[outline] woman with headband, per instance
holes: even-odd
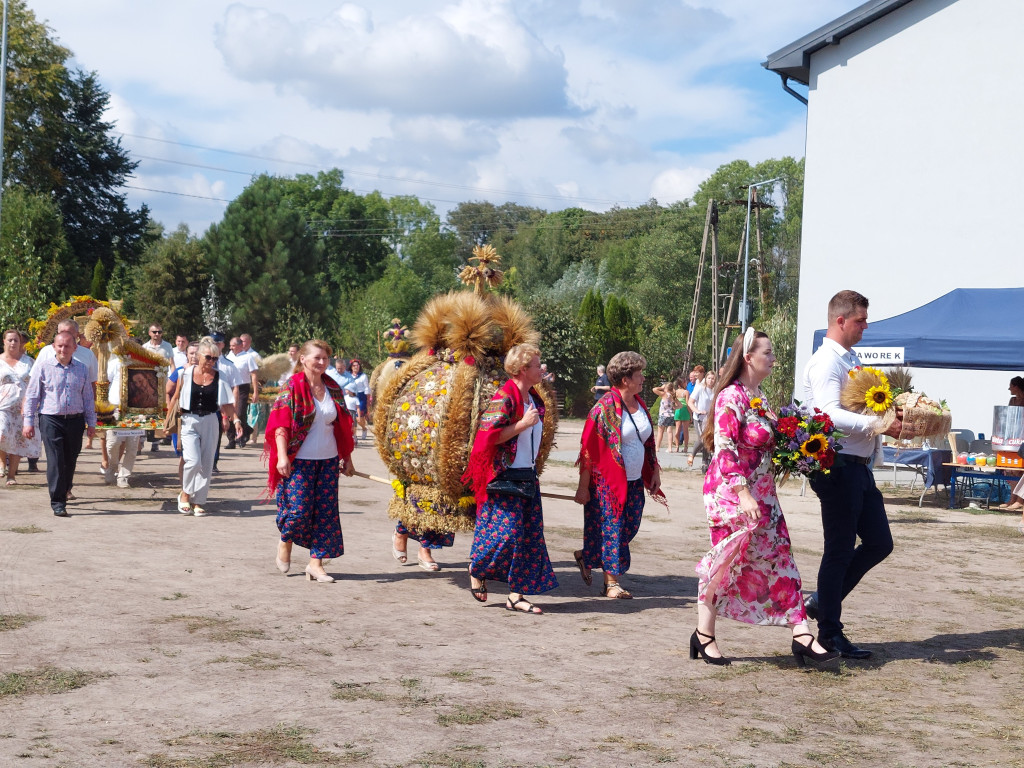
[[[706,448],[714,453],[706,475],[703,490],[712,547],[698,565],[698,624],[690,640],[690,659],[701,656],[707,664],[729,665],[717,646],[714,629],[717,615],[752,624],[781,625],[792,627],[792,653],[801,668],[808,661],[827,661],[840,656],[821,647],[809,631],[801,589],[801,580],[792,554],[788,530],[779,505],[771,464],[776,417],[765,401],[760,386],[776,363],[769,336],[750,327],[737,339],[714,392],[710,415],[702,436]]]

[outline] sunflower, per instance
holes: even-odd
[[[865,402],[867,406],[877,413],[883,413],[891,406],[893,401],[890,389],[887,385],[881,384],[869,388],[865,394]]]
[[[751,409],[757,409],[762,407],[763,403],[762,399],[760,397],[756,397],[751,399],[749,404]]]
[[[405,493],[405,489],[400,480],[392,480],[391,484],[397,497],[401,499],[404,498]]]
[[[800,453],[806,457],[816,457],[826,449],[828,444],[826,436],[819,434],[813,434],[807,440],[803,442],[800,448]]]

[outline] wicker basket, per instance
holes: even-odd
[[[902,393],[895,398],[894,404],[903,409],[903,426],[900,439],[919,438],[927,438],[947,435],[951,426],[951,412],[923,396],[915,393]]]

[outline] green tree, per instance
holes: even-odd
[[[39,316],[50,303],[62,298],[60,291],[63,284],[63,265],[68,258],[69,250],[59,213],[53,202],[44,196],[30,194],[20,188],[12,187],[3,192],[3,214],[0,220],[0,273],[5,277],[0,283],[0,328],[17,327],[26,330],[27,318]]]
[[[98,300],[107,300],[107,281],[102,260],[97,258],[93,271],[90,287],[89,295]]]
[[[30,192],[51,197],[60,211],[72,257],[64,270],[65,283],[60,292],[84,292],[89,286],[95,259],[101,258],[109,275],[118,255],[132,263],[145,246],[148,217],[146,206],[136,211],[128,207],[121,189],[138,164],[130,160],[119,141],[111,136],[114,125],[103,119],[110,97],[101,87],[95,74],[66,68],[72,52],[53,41],[50,28],[38,21],[22,0],[12,0],[10,7],[9,57],[4,142],[4,184],[20,186]]]
[[[223,299],[234,330],[250,333],[259,344],[273,347],[278,341],[274,332],[279,312],[289,305],[304,308],[315,322],[326,318],[328,292],[318,268],[321,263],[321,246],[308,231],[303,216],[285,197],[282,183],[273,177],[261,175],[248,185],[228,207],[221,222],[210,227],[203,241],[217,289]]]
[[[546,298],[536,298],[524,307],[532,317],[534,326],[541,333],[541,358],[556,377],[556,387],[565,394],[567,411],[576,415],[584,415],[593,401],[589,388],[593,371],[590,351],[584,337],[584,329],[575,312]]]
[[[631,312],[626,302],[611,294],[605,302],[605,324],[608,330],[608,339],[607,354],[608,360],[620,351],[636,350],[638,346],[636,330]]]
[[[176,231],[149,246],[143,255],[141,265],[135,269],[133,297],[140,317],[144,322],[162,324],[168,334],[186,333],[190,338],[197,338],[207,331],[202,322],[202,299],[206,292],[209,273],[206,256],[201,242],[191,234],[187,226],[182,224]]]
[[[377,193],[361,196],[343,187],[343,172],[337,168],[315,174],[301,174],[292,179],[276,178],[273,182],[282,185],[284,199],[300,212],[313,236],[320,238],[321,270],[329,279],[332,296],[338,296],[343,290],[369,285],[382,274],[388,249],[385,239],[389,211],[387,202]]]
[[[456,255],[460,263],[466,263],[475,246],[489,244],[495,247],[501,256],[506,256],[505,245],[511,241],[524,226],[537,223],[545,216],[545,212],[539,209],[519,205],[511,202],[496,206],[492,203],[476,201],[461,203],[449,212],[447,218],[448,223],[455,231],[458,240]]]
[[[459,263],[456,253],[457,240],[455,234],[442,228],[442,223],[433,206],[410,196],[397,196],[389,199],[390,225],[386,240],[392,252],[397,255],[418,275],[423,279],[431,294],[448,291],[458,287],[457,275]]]
[[[608,329],[605,323],[605,306],[599,290],[591,289],[584,297],[581,303],[578,315],[583,330],[585,343],[590,351],[590,361],[592,366],[606,363],[608,359],[606,356],[609,342]]]

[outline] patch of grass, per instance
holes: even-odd
[[[773,731],[754,727],[745,726],[741,726],[739,730],[739,736],[749,742],[751,746],[757,746],[764,743],[771,743],[788,744],[795,743],[801,735],[801,731],[797,728],[791,727],[786,727],[780,732]]]
[[[187,598],[188,594],[180,592],[175,592],[170,596],[166,596],[161,598],[162,600],[167,601],[177,600]]]
[[[52,532],[48,529],[44,529],[33,524],[28,526],[18,526],[6,529],[8,531],[20,534],[35,534]]]
[[[42,616],[27,614],[0,614],[0,632],[17,630],[34,621],[40,620]]]
[[[456,705],[453,712],[447,713],[438,713],[436,722],[443,727],[449,727],[455,725],[476,725],[492,721],[496,721],[523,717],[523,712],[519,707],[509,702],[497,702],[484,706],[468,706]]]
[[[300,727],[279,725],[272,728],[242,733],[224,732],[198,732],[164,742],[170,747],[188,752],[182,756],[163,753],[150,754],[141,761],[148,768],[229,768],[233,766],[275,766],[292,764],[326,766],[358,763],[368,756],[367,752],[349,752],[342,754],[326,751],[309,742],[307,737],[316,731]]]
[[[486,768],[486,764],[483,760],[466,758],[454,753],[465,752],[484,752],[488,749],[481,745],[455,745],[444,752],[430,751],[418,759],[417,764],[422,768]]]
[[[174,615],[157,621],[160,623],[182,623],[190,635],[202,631],[208,631],[208,638],[213,641],[220,642],[236,642],[246,639],[255,639],[265,637],[263,630],[243,628],[235,625],[236,620],[205,616],[191,615]]]
[[[347,701],[364,700],[384,701],[388,698],[385,693],[378,690],[374,690],[371,686],[377,685],[377,683],[340,683],[336,681],[332,681],[332,685],[335,689],[331,696],[332,699]]]
[[[247,656],[233,658],[225,656],[217,657],[208,663],[235,663],[255,669],[264,670],[271,670],[286,666],[293,666],[292,662],[286,661],[282,661],[280,654],[272,653],[266,653],[257,651]]]
[[[79,670],[66,670],[48,666],[39,669],[8,673],[0,677],[0,698],[11,696],[47,694],[62,694],[85,686],[93,682],[111,676],[105,673],[97,673]]]
[[[475,673],[470,670],[451,670],[445,675],[457,681],[464,682],[473,678]]]

